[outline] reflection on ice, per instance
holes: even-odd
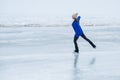
[[[90,61],[91,66],[93,64],[95,64],[96,58],[95,57],[91,59],[93,60]]]
[[[79,55],[79,53],[74,53],[74,68],[78,67],[77,66]]]
[[[82,80],[81,77],[82,74],[80,74],[80,69],[78,68],[74,68],[72,74],[73,72],[72,76],[72,80]]]

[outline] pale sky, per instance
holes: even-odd
[[[8,16],[13,15],[45,15],[43,14],[48,15],[49,14],[53,15],[51,14],[58,15],[69,15],[75,12],[79,12],[82,15],[103,16],[116,16],[120,17],[120,0],[0,0],[0,15],[10,15]]]

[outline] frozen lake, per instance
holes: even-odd
[[[82,27],[87,37],[93,41],[97,46],[97,48],[93,49],[88,43],[81,38],[80,37],[78,41],[80,52],[80,54],[78,59],[78,63],[76,68],[74,68],[74,56],[72,52],[73,52],[74,48],[73,41],[73,37],[74,33],[71,27],[13,27],[9,28],[9,27],[6,28],[0,27],[0,80],[120,80],[120,31],[120,27],[118,26],[90,26],[86,27]],[[94,59],[94,63],[90,64],[93,59]]]

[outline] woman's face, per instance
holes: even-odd
[[[72,19],[76,19],[77,18],[72,16]]]

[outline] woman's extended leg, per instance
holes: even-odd
[[[90,45],[94,48],[96,48],[96,45],[90,40],[83,34],[80,36],[90,43]]]

